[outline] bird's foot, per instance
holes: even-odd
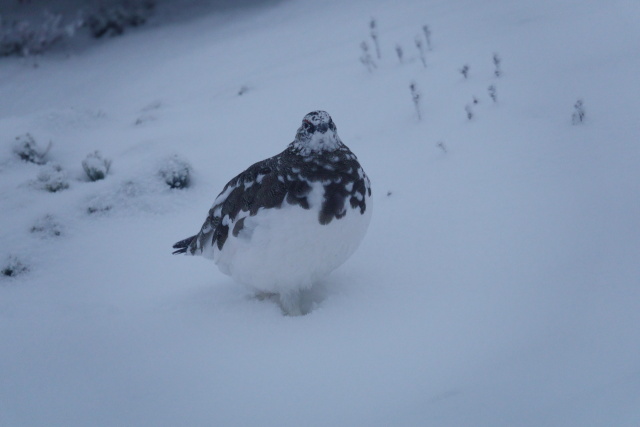
[[[273,300],[277,301],[278,294],[277,293],[267,292],[257,292],[254,297],[260,301],[269,300]]]
[[[303,289],[303,290],[288,292],[279,294],[279,304],[285,316],[303,316],[310,313],[314,309],[317,304],[315,300],[314,295],[311,289]]]
[[[306,314],[310,311],[310,307],[303,309],[303,299],[302,292],[298,291],[294,291],[290,292],[284,293],[279,294],[279,304],[284,314],[290,316],[300,316]]]
[[[260,301],[264,301],[266,300],[275,302],[280,308],[285,316],[300,316],[308,314],[314,309],[318,302],[311,290],[305,289],[283,293],[261,292],[255,294],[255,297]]]

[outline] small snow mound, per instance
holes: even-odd
[[[46,149],[41,149],[34,138],[29,132],[23,135],[17,136],[13,144],[13,151],[21,160],[36,164],[41,165],[46,163],[46,157],[52,145],[50,141]]]
[[[144,212],[154,214],[165,212],[174,208],[176,193],[169,189],[153,175],[144,175],[131,178],[102,189],[99,193],[92,196],[85,202],[85,211],[91,215],[110,214],[115,213],[128,215]]]
[[[30,229],[31,233],[42,238],[50,238],[57,237],[61,236],[63,232],[63,228],[57,218],[50,214],[47,214],[42,217],[38,218],[34,224]]]
[[[5,261],[2,265],[0,271],[0,275],[6,277],[16,277],[21,275],[29,271],[28,267],[21,259],[14,255],[10,255]]]
[[[173,189],[181,189],[189,187],[191,180],[191,171],[192,169],[189,163],[184,159],[177,155],[175,155],[166,159],[161,166],[159,173],[169,187]]]
[[[119,184],[119,185],[93,197],[89,202],[87,208],[87,213],[92,214],[105,213],[114,210],[120,210],[130,208],[142,207],[151,190],[144,182],[132,180],[128,180]]]
[[[110,169],[112,163],[110,159],[104,159],[98,150],[94,152],[89,154],[82,162],[82,166],[86,174],[90,181],[96,181],[104,179],[108,173]]]
[[[67,174],[60,165],[53,163],[47,163],[39,173],[36,180],[31,183],[36,188],[50,192],[55,193],[69,188],[69,179]]]

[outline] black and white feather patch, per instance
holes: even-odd
[[[337,135],[336,128],[330,116],[325,111],[315,111],[305,116],[293,142],[280,154],[254,164],[228,182],[213,204],[199,233],[175,244],[176,253],[201,254],[206,247],[214,246],[221,251],[230,234],[237,237],[244,228],[246,218],[257,215],[262,209],[281,209],[284,203],[307,210],[312,209],[311,193],[314,188],[322,186],[321,203],[316,207],[318,224],[325,225],[344,217],[349,208],[363,214],[367,208],[367,201],[371,194],[370,181],[355,156]]]

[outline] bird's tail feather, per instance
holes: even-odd
[[[188,238],[182,240],[178,242],[173,245],[173,248],[176,249],[173,253],[174,254],[182,254],[187,253],[188,250],[191,243],[196,237],[196,235],[195,235]]]

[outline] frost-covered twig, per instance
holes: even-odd
[[[370,24],[370,35],[373,40],[375,46],[377,59],[381,59],[381,54],[378,37],[377,24],[375,20],[376,19],[371,19]]]
[[[495,104],[496,102],[497,104],[497,91],[495,85],[491,85],[488,87],[488,91],[489,95]]]
[[[494,74],[496,77],[500,77],[502,75],[501,64],[501,60],[500,56],[496,53],[494,53],[493,56],[493,62],[495,67]]]
[[[471,105],[467,104],[465,107],[465,110],[467,118],[470,122],[473,119],[474,115]]]
[[[429,25],[423,25],[423,27],[422,27],[425,37],[427,45],[428,50],[431,51],[432,49],[431,36],[431,32],[428,26]]]
[[[420,120],[422,119],[420,105],[420,99],[421,95],[419,91],[415,82],[412,82],[409,87],[410,87],[411,97],[412,95],[412,100],[418,116],[419,121]]]
[[[576,125],[583,123],[585,119],[585,115],[586,115],[582,99],[578,99],[574,105],[574,111],[572,115],[572,122],[575,126]]]
[[[470,69],[469,65],[466,64],[459,70],[462,75],[463,75],[464,79],[466,79],[468,78],[469,70]]]
[[[360,46],[363,52],[360,58],[360,60],[365,66],[369,72],[372,72],[376,67],[376,65],[372,58],[370,53],[369,52],[369,47],[366,41],[363,41]]]
[[[398,59],[401,64],[403,63],[403,51],[402,47],[398,44],[396,44],[395,49]]]
[[[419,52],[421,61],[422,61],[424,67],[426,68],[427,66],[425,53],[424,46],[422,40],[420,36],[416,36],[415,40],[415,44]]]

